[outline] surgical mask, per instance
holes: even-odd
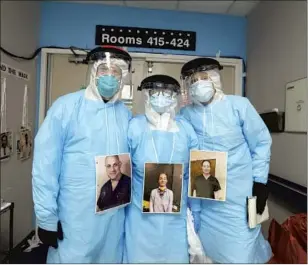
[[[191,91],[191,96],[196,100],[202,103],[205,103],[211,100],[215,93],[215,90],[214,90],[212,81],[208,80],[200,80],[191,85],[190,89]]]
[[[119,86],[119,82],[114,76],[110,75],[102,75],[104,76],[100,76],[97,80],[97,85],[98,91],[101,96],[106,98],[110,98],[114,96],[118,90]]]
[[[159,95],[154,95],[150,97],[150,103],[152,107],[157,113],[161,114],[167,112],[169,107],[173,104],[175,103],[175,99],[169,96],[165,96],[161,94]]]

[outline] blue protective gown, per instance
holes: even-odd
[[[220,101],[215,101],[206,107],[194,104],[181,109],[181,113],[188,119],[193,126],[197,134],[201,150],[218,151],[228,152],[227,171],[227,189],[226,202],[194,199],[192,206],[192,211],[201,211],[201,224],[199,235],[206,254],[216,262],[221,263],[265,263],[271,258],[271,249],[269,243],[263,238],[260,225],[253,229],[249,229],[247,221],[246,198],[252,195],[252,189],[253,181],[263,183],[267,182],[269,168],[271,141],[271,136],[263,121],[247,98],[236,96],[226,96]]]
[[[132,119],[129,126],[128,137],[131,150],[133,178],[133,193],[132,204],[126,208],[127,213],[125,223],[125,248],[124,263],[189,263],[186,221],[187,207],[188,173],[188,166],[190,149],[198,149],[198,144],[196,135],[191,125],[183,118],[177,116],[176,120],[179,131],[174,133],[165,131],[154,130],[150,131],[146,117],[143,114]],[[156,214],[142,213],[144,169],[144,164],[147,162],[157,163],[155,152],[153,148],[151,135],[153,135],[158,157],[159,163],[169,163],[173,146],[173,134],[174,136],[174,151],[171,163],[184,163],[184,177],[182,195],[182,209],[180,214]]]
[[[95,156],[129,152],[127,142],[127,131],[131,114],[121,101],[106,104],[102,101],[94,101],[85,98],[85,89],[59,98],[51,107],[35,139],[35,145],[33,167],[33,195],[38,226],[46,230],[56,231],[59,219],[63,228],[64,240],[59,242],[59,249],[49,248],[47,263],[121,263],[123,258],[125,210],[123,208],[109,211],[100,215],[95,214],[96,198],[96,179]]]

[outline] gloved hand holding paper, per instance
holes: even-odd
[[[265,221],[269,219],[269,213],[267,203],[265,203],[265,207],[263,212],[262,213],[262,214],[257,213],[257,197],[255,196],[252,197],[249,197],[247,201],[248,220],[248,221],[249,228],[251,229],[255,228],[258,224],[260,224]]]

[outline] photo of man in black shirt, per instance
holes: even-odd
[[[121,169],[122,164],[118,155],[113,155],[105,157],[105,166],[107,175],[109,179],[101,188],[97,203],[98,212],[102,211],[119,206],[130,203],[131,197],[131,179],[129,176],[122,174]]]

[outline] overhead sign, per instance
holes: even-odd
[[[14,76],[21,79],[29,81],[30,79],[30,75],[27,73],[19,69],[13,67],[1,62],[1,72]]]
[[[128,47],[151,48],[179,50],[195,51],[196,47],[196,32],[188,31],[172,30],[154,29],[148,28],[126,27],[107,26],[97,25],[96,28],[96,37],[95,41],[96,45],[105,45],[124,46]]]

